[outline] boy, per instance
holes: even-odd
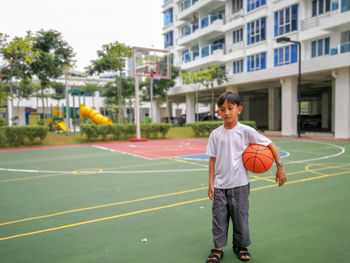
[[[250,127],[239,123],[236,119],[242,110],[239,96],[231,92],[224,92],[219,97],[217,101],[218,108],[217,112],[224,121],[224,124],[213,131],[210,135],[207,148],[207,153],[210,157],[209,166],[209,177],[208,196],[213,201],[212,212],[212,230],[214,246],[206,262],[217,263],[221,260],[224,254],[222,248],[227,245],[227,240],[229,221],[230,216],[233,224],[233,250],[237,256],[242,261],[246,261],[250,260],[251,256],[247,248],[250,243],[248,220],[248,211],[249,205],[248,198],[250,187],[248,175],[242,161],[242,155],[244,151],[249,144],[259,144],[267,146],[271,149],[277,166],[276,181],[281,187],[286,181],[286,177],[278,150],[273,142]]]

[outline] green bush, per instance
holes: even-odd
[[[1,129],[0,131],[0,147],[5,147],[7,144],[7,140],[5,135],[3,131]]]
[[[118,124],[116,125],[120,125],[121,131],[121,136],[124,138],[130,138],[135,136],[136,134],[136,124]]]
[[[24,130],[24,133],[25,137],[29,139],[31,145],[32,144],[33,144],[36,138],[39,138],[41,142],[43,140],[44,140],[48,133],[48,127],[38,126],[26,126]]]
[[[220,126],[225,122],[222,121],[218,121],[214,122],[200,122],[192,123],[185,125],[191,127],[196,136],[207,136],[215,129]],[[256,125],[255,121],[240,121],[240,123],[250,126],[256,129]]]
[[[7,125],[6,120],[4,118],[0,118],[0,127],[5,126]]]
[[[158,138],[160,137],[165,138],[167,133],[171,127],[171,124],[159,123],[156,123],[152,124],[142,124],[141,127],[141,132],[145,138]]]
[[[31,146],[34,142],[36,138],[40,138],[40,142],[41,141],[46,137],[48,133],[48,129],[47,127],[39,126],[14,126],[10,127],[6,126],[7,127],[1,127],[0,130],[0,145],[1,147],[10,146],[20,146],[25,144],[25,139],[29,140],[28,141]]]
[[[100,139],[106,140],[108,136],[111,136],[113,139],[118,140],[122,138],[125,139],[135,137],[136,133],[136,124],[121,124],[107,125],[87,124],[83,124],[80,126],[81,134],[86,136],[90,141],[96,141]],[[168,124],[161,123],[153,124],[147,124],[143,123],[145,124],[141,124],[141,132],[144,137],[149,138],[158,138],[160,137],[165,138],[167,133],[172,125]]]
[[[97,125],[95,124],[82,124],[80,127],[80,131],[82,135],[86,135],[89,141],[97,141],[98,137]]]

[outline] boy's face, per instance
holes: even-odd
[[[238,116],[241,112],[243,108],[241,107],[243,106],[239,106],[236,104],[229,103],[226,99],[225,102],[221,105],[217,111],[217,112],[224,121],[224,124],[227,125],[235,125],[237,122],[237,118]]]

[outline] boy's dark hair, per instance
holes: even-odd
[[[217,106],[220,107],[224,104],[225,100],[229,101],[228,102],[228,103],[235,104],[238,106],[240,106],[240,99],[239,95],[230,91],[229,91],[222,93],[218,98],[217,102]]]

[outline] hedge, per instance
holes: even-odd
[[[111,137],[115,140],[131,138],[136,136],[136,124],[129,124],[99,125],[92,123],[89,124],[82,124],[80,127],[80,133],[86,136],[89,141],[105,140],[109,137]],[[157,123],[155,124],[141,124],[141,133],[142,137],[147,138],[158,138],[160,137],[165,138],[167,133],[172,125],[169,124]]]
[[[187,124],[186,125],[186,126],[191,127],[196,136],[207,136],[215,129],[220,126],[225,122],[222,121],[219,121],[215,122],[198,122]],[[255,121],[240,121],[240,123],[250,126],[256,129],[257,126]]]
[[[2,126],[4,127],[0,127],[0,147],[13,146],[19,146],[24,145],[26,140],[28,140],[30,145],[32,145],[37,137],[41,141],[45,139],[48,133],[48,129],[47,127],[39,126],[12,126],[14,127]]]

